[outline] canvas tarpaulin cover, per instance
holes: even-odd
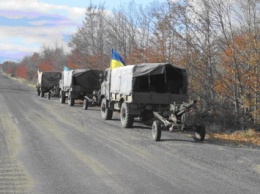
[[[52,89],[53,87],[58,85],[61,78],[61,72],[41,72],[39,75],[39,80],[38,78],[39,84],[42,88],[43,90],[48,91]]]
[[[81,69],[75,69],[77,70],[73,70],[72,79],[73,80],[72,84],[75,85],[79,85],[84,88],[88,90],[99,90],[101,86],[100,81],[100,74],[103,74],[103,72],[99,70]]]
[[[133,78],[133,65],[129,65],[129,66],[114,68],[111,73],[111,92],[114,93],[118,93],[120,94],[127,95],[131,94],[132,90]]]
[[[185,71],[185,70],[177,66],[171,64],[163,63],[142,63],[144,64],[139,64],[134,66],[133,71],[133,77],[137,77],[146,75],[150,75],[163,74],[166,72],[166,67],[177,69],[181,71]]]
[[[177,79],[175,80],[181,79],[181,80],[186,92],[187,84],[187,75],[186,70],[177,66],[171,64],[165,63],[144,63],[142,64],[130,65],[113,69],[111,73],[112,80],[111,85],[111,92],[113,93],[117,93],[125,95],[129,95],[132,93],[133,87],[135,80],[139,77],[146,76],[150,76],[163,74],[167,74],[167,81]],[[164,81],[160,87],[164,87],[165,83]]]

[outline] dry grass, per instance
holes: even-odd
[[[11,75],[7,75],[12,79],[15,80],[21,83],[29,86],[30,87],[35,88],[35,83],[33,83],[33,82],[22,78],[16,77],[11,77]]]
[[[210,134],[210,138],[214,138],[217,139],[230,141],[238,143],[249,143],[257,145],[260,145],[260,132],[257,132],[253,129],[247,129],[249,130],[237,131],[232,133],[226,134],[220,133],[216,133]]]

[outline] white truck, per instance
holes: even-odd
[[[89,69],[73,69],[75,70],[63,71],[62,78],[59,85],[60,89],[60,102],[65,104],[66,98],[68,99],[68,103],[70,106],[74,106],[75,100],[79,99],[83,100],[87,98],[90,99],[93,97],[93,92],[96,93],[93,91],[99,91],[100,89],[100,77],[103,73],[103,72],[99,70]]]
[[[106,120],[112,119],[113,111],[120,111],[120,118],[122,126],[126,128],[132,127],[135,117],[139,117],[143,120],[147,120],[154,117],[154,111],[164,115],[168,114],[170,105],[172,102],[179,104],[188,100],[187,89],[188,83],[186,70],[171,64],[165,63],[143,63],[145,64],[130,65],[113,69],[106,69],[101,87],[101,117]]]

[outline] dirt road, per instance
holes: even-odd
[[[235,193],[253,193],[258,194],[260,190],[260,148],[238,147],[228,144],[224,145],[208,140],[202,143],[195,143],[189,135],[178,133],[162,133],[162,142],[152,142],[151,137],[151,128],[137,121],[132,129],[122,129],[117,113],[110,122],[101,119],[99,108],[95,107],[83,110],[80,104],[70,108],[67,104],[61,104],[57,98],[50,99],[38,97],[34,89],[5,76],[0,73],[0,193],[26,193],[39,194],[66,193],[71,194],[90,193],[121,193],[134,193],[138,194],[143,193],[153,194],[166,193]]]

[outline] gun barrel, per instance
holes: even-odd
[[[187,109],[191,107],[195,104],[196,104],[197,101],[195,100],[190,103],[183,106],[179,111],[178,113],[177,111],[177,115],[179,116],[185,113]]]

